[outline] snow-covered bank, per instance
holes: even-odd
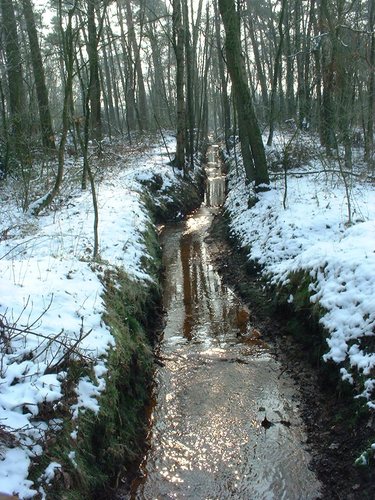
[[[73,160],[67,166],[67,178],[57,206],[36,218],[23,213],[16,201],[16,189],[12,190],[11,179],[0,186],[0,465],[0,491],[28,499],[39,493],[44,496],[43,484],[49,483],[60,466],[49,464],[38,484],[28,479],[30,464],[43,453],[44,440],[51,431],[58,432],[63,423],[60,418],[55,418],[62,406],[67,407],[73,422],[87,408],[97,413],[100,407],[99,398],[106,386],[107,354],[115,344],[115,338],[103,319],[105,309],[103,275],[117,266],[135,281],[145,283],[153,279],[147,271],[147,262],[151,259],[145,241],[145,234],[151,223],[143,195],[146,191],[145,182],[157,174],[162,186],[154,203],[168,201],[167,189],[182,182],[180,173],[172,171],[164,146],[160,143],[127,159],[119,154],[109,167],[97,174],[102,180],[97,184],[99,212],[99,246],[100,260],[92,262],[93,236],[93,211],[90,191],[83,192],[71,184],[69,170],[80,172]],[[87,373],[77,379],[74,400],[65,401],[65,388],[71,361],[83,363]],[[174,140],[169,138],[169,149],[173,150]],[[76,427],[71,435],[73,439],[78,435]],[[70,452],[74,463],[74,446]]]
[[[283,203],[285,186],[282,175],[272,182],[271,190],[258,195],[259,201],[248,209],[250,187],[245,185],[241,164],[236,168],[232,159],[232,167],[229,174],[229,192],[226,208],[230,216],[230,230],[248,251],[248,258],[260,264],[269,285],[287,286],[292,273],[304,272],[310,274],[310,302],[320,305],[322,312],[321,323],[327,332],[327,348],[323,358],[337,363],[343,379],[353,384],[357,395],[365,397],[370,408],[375,408],[374,380],[375,356],[373,339],[375,328],[375,187],[365,182],[356,182],[351,178],[350,197],[354,225],[348,226],[347,192],[339,176],[325,173],[323,167],[316,162],[298,169],[305,171],[305,175],[288,175],[286,205],[284,210]],[[289,303],[295,298],[290,295]]]

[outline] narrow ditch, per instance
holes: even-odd
[[[299,396],[294,381],[285,373],[262,337],[262,332],[251,323],[251,313],[231,289],[225,285],[213,265],[209,247],[205,240],[213,220],[224,200],[226,178],[222,175],[217,146],[210,146],[206,170],[208,179],[204,203],[182,223],[168,225],[162,233],[163,261],[166,272],[163,304],[166,311],[166,321],[160,348],[161,366],[156,369],[156,386],[150,420],[149,449],[129,490],[119,490],[117,497],[123,499],[188,498],[192,499],[263,498],[313,499],[319,496],[320,485],[310,468],[311,457],[306,448],[306,436],[299,409]]]

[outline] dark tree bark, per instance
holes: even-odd
[[[5,96],[3,86],[1,79],[0,80],[0,91],[1,113],[1,118],[2,132],[4,135],[4,146],[2,162],[2,167],[3,173],[6,177],[9,172],[9,165],[10,147],[9,138],[8,121],[6,111]]]
[[[192,51],[195,56],[198,52],[198,42],[201,41],[199,37],[201,30],[200,30],[202,18],[203,0],[198,0],[198,5],[196,8],[197,13],[192,32]],[[198,62],[194,56],[193,86],[194,90],[195,112],[196,120],[198,119],[200,111],[200,98],[199,79]],[[191,18],[193,19],[194,12],[193,11],[193,2],[191,2]]]
[[[368,84],[368,98],[367,107],[368,107],[366,139],[365,144],[365,159],[369,162],[372,158],[374,150],[374,127],[375,95],[375,35],[374,31],[375,23],[375,0],[369,0],[369,18],[368,27],[371,34],[369,57],[370,74]]]
[[[329,29],[326,18],[326,0],[321,0],[319,16],[320,25],[319,29],[322,34],[321,41],[321,59],[322,81],[323,86],[322,93],[322,99],[320,113],[320,135],[322,145],[329,151],[335,148],[336,141],[335,136],[336,118],[334,108],[334,75],[335,59],[334,48],[331,43],[330,39],[326,34]]]
[[[62,12],[62,0],[60,0],[58,5],[59,11],[60,29],[62,41],[65,70],[64,98],[63,102],[62,119],[62,128],[60,142],[58,148],[58,169],[54,184],[51,190],[32,210],[32,215],[38,215],[42,210],[50,205],[59,193],[62,184],[64,171],[65,149],[66,142],[69,129],[69,114],[73,84],[74,68],[74,47],[77,40],[72,25],[72,19],[77,7],[77,0],[75,0],[73,5],[68,12],[68,18],[66,28],[63,27]]]
[[[194,160],[194,131],[195,127],[194,106],[193,71],[194,73],[193,62],[193,56],[190,32],[188,8],[187,0],[183,0],[183,16],[185,51],[186,81],[186,90],[187,128],[186,153],[190,162],[191,168],[193,168]]]
[[[202,72],[201,83],[200,109],[199,114],[197,141],[197,150],[201,144],[201,146],[207,144],[208,136],[208,93],[209,87],[208,80],[213,42],[210,30],[210,17],[208,8],[207,6],[206,13],[205,41]]]
[[[283,27],[284,21],[284,17],[287,5],[287,0],[283,0],[280,14],[278,26],[279,36],[279,41],[274,64],[274,69],[272,81],[272,85],[270,103],[269,130],[269,134],[267,142],[268,147],[272,145],[274,130],[275,123],[276,105],[276,98],[277,86],[278,80],[281,74],[281,61],[282,51],[284,39],[284,31]],[[281,91],[281,87],[279,84],[279,88]]]
[[[123,102],[121,95],[120,88],[120,82],[122,85],[122,75],[118,69],[119,58],[118,55],[116,40],[113,40],[113,35],[108,21],[107,28],[107,36],[108,44],[109,62],[110,76],[112,81],[113,89],[113,96],[114,108],[116,119],[116,123],[120,134],[123,134],[124,117],[125,117]]]
[[[164,79],[165,75],[163,66],[160,63],[162,59],[161,52],[156,33],[156,22],[151,14],[149,14],[147,36],[150,42],[151,47],[153,82],[152,88],[150,92],[153,107],[153,111],[156,116],[156,121],[163,126],[171,126],[169,119],[169,104],[166,93],[166,88]]]
[[[313,9],[311,9],[311,14],[312,24],[314,36],[314,42],[312,48],[312,53],[314,65],[315,72],[314,73],[314,85],[311,89],[315,88],[316,97],[314,115],[314,122],[315,126],[318,131],[320,136],[320,141],[323,145],[322,134],[321,120],[322,112],[321,114],[322,104],[322,68],[321,53],[318,41],[320,34],[320,25],[318,17],[319,12],[318,12],[317,6]]]
[[[294,49],[297,66],[297,85],[298,107],[297,125],[299,129],[302,129],[306,118],[305,113],[305,109],[306,97],[305,93],[306,89],[304,77],[304,49],[302,46],[302,38],[301,15],[302,15],[300,2],[299,0],[295,0],[294,5],[294,24],[296,33],[295,36],[295,45]]]
[[[114,91],[114,85],[112,81],[112,78],[109,61],[109,56],[107,53],[107,47],[103,46],[102,50],[106,89],[106,97],[108,109],[108,127],[109,129],[113,127],[118,128],[117,117],[115,112],[114,101],[114,97],[116,94]],[[110,39],[107,37],[107,41]],[[110,56],[112,57],[112,53]]]
[[[90,118],[90,122],[91,134],[93,138],[99,141],[102,139],[101,101],[101,91],[99,71],[98,43],[97,34],[97,29],[95,15],[96,0],[87,0],[87,12],[88,34],[88,44],[87,48],[89,60],[89,70],[90,74],[89,79]]]
[[[125,96],[126,106],[126,119],[129,138],[130,140],[130,131],[136,130],[136,120],[137,114],[135,97],[134,70],[131,59],[130,46],[128,51],[126,40],[126,34],[124,29],[125,23],[120,0],[117,0],[117,11],[119,22],[121,37],[120,36],[123,62],[126,75],[121,67],[121,64],[119,64],[121,80]]]
[[[225,73],[224,56],[223,58],[222,45],[220,31],[220,22],[217,3],[217,0],[215,0],[214,4],[215,14],[215,29],[216,39],[218,67],[219,74],[221,87],[221,104],[222,108],[223,122],[221,125],[224,129],[224,133],[226,149],[229,154],[229,139],[231,126],[230,103],[228,95],[228,91],[227,78]]]
[[[254,110],[251,94],[247,82],[246,74],[244,72],[244,62],[241,55],[240,26],[240,20],[236,12],[234,0],[219,0],[219,7],[226,33],[226,39],[225,43],[226,49],[228,70],[231,77],[234,90],[242,139],[249,142],[254,168],[254,176],[252,179],[252,165],[249,164],[247,159],[250,155],[244,158],[245,167],[246,171],[250,177],[249,181],[255,181],[255,185],[256,189],[262,189],[262,185],[269,185],[269,179],[265,152],[261,134]]]
[[[288,4],[285,16],[285,42],[284,47],[286,58],[286,111],[289,119],[295,116],[295,110],[294,87],[294,66],[293,62],[294,60],[293,55],[291,26],[290,21],[290,7]]]
[[[311,78],[310,69],[312,65],[311,62],[311,51],[313,26],[314,18],[315,4],[315,0],[310,0],[310,5],[309,9],[308,20],[307,33],[305,37],[304,52],[304,81],[305,89],[304,93],[305,99],[303,104],[302,111],[304,122],[301,123],[302,129],[310,126],[311,117],[312,113],[311,84]]]
[[[43,146],[48,149],[55,150],[55,142],[50,111],[48,96],[48,92],[45,81],[45,75],[35,22],[33,10],[30,0],[22,0],[23,12],[26,24],[30,48],[31,59],[32,63],[36,89],[39,113],[41,128]]]
[[[345,153],[345,165],[347,169],[351,169],[352,163],[351,136],[353,80],[354,67],[353,63],[354,59],[351,50],[355,46],[354,41],[355,33],[342,27],[345,17],[350,13],[350,9],[345,11],[343,2],[338,2],[335,12],[332,5],[326,0],[321,0],[322,20],[327,28],[328,34],[325,41],[327,47],[329,42],[330,51],[326,56],[330,57],[324,73],[326,86],[324,89],[325,97],[322,104],[328,108],[322,111],[325,113],[325,136],[327,140],[326,146],[328,150],[334,148],[338,153],[338,144],[343,144]]]
[[[268,108],[268,97],[267,84],[262,65],[261,60],[259,48],[259,43],[256,39],[256,35],[254,27],[254,24],[251,13],[251,0],[247,0],[247,3],[249,12],[248,21],[249,31],[254,57],[256,67],[257,71],[257,75],[261,89],[262,101],[264,109],[267,110]]]
[[[175,162],[176,167],[185,171],[185,105],[184,82],[184,67],[185,63],[184,58],[184,39],[182,19],[181,0],[173,0],[173,43],[176,59],[176,82],[177,104],[177,138]]]
[[[6,55],[9,98],[9,107],[11,119],[9,129],[12,149],[16,152],[17,156],[24,148],[24,144],[26,128],[25,118],[26,102],[25,94],[23,84],[23,73],[21,61],[21,55],[19,46],[16,21],[13,2],[12,0],[1,0],[2,20],[5,42],[4,41]]]
[[[140,55],[140,48],[138,43],[137,43],[130,0],[126,0],[125,4],[126,8],[126,17],[127,21],[129,45],[131,46],[134,58],[134,67],[137,78],[138,90],[138,106],[139,114],[138,119],[141,131],[149,130],[149,119],[148,114],[147,99]]]

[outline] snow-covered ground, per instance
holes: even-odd
[[[119,156],[102,176],[104,180],[98,183],[100,265],[93,263],[93,211],[90,191],[84,192],[75,187],[64,185],[60,203],[37,218],[22,212],[11,184],[0,184],[0,491],[30,498],[43,489],[27,479],[32,458],[42,453],[43,438],[48,429],[60,427],[61,421],[51,418],[47,421],[39,416],[45,406],[57,407],[63,395],[63,383],[66,376],[64,362],[66,354],[92,360],[96,383],[83,376],[76,387],[77,398],[70,410],[73,418],[86,408],[99,411],[98,396],[105,387],[106,353],[115,340],[101,318],[104,311],[100,273],[114,266],[120,266],[135,280],[151,280],[140,263],[148,257],[142,234],[150,222],[141,193],[145,189],[141,182],[157,173],[162,176],[164,188],[178,180],[170,166],[163,146],[158,145],[124,163]],[[312,174],[301,176],[288,175],[287,209],[283,208],[284,187],[282,176],[272,182],[272,190],[259,194],[259,202],[247,209],[250,187],[245,186],[242,170],[234,167],[229,175],[229,193],[226,206],[231,215],[231,229],[249,249],[249,258],[258,261],[272,284],[287,284],[291,271],[307,271],[311,277],[311,302],[318,301],[325,312],[321,320],[329,335],[325,358],[338,363],[343,378],[351,382],[358,371],[364,376],[363,393],[370,407],[375,408],[373,397],[375,354],[367,349],[366,337],[374,335],[375,313],[375,188],[363,182],[351,185],[350,198],[354,225],[348,226],[347,196],[343,185],[336,175]],[[48,483],[61,465],[52,461],[41,478]],[[315,161],[306,171],[319,171],[322,167]],[[169,149],[174,150],[174,140],[169,138]],[[67,171],[77,166],[67,164]],[[74,463],[74,449],[69,455]]]
[[[42,453],[43,435],[53,426],[58,430],[61,421],[52,418],[47,422],[38,417],[44,404],[57,407],[63,395],[62,385],[66,375],[64,362],[67,356],[89,358],[96,376],[95,383],[87,377],[82,377],[76,388],[77,399],[71,409],[73,419],[87,407],[95,412],[99,411],[98,396],[105,387],[106,353],[114,343],[114,338],[102,320],[104,305],[102,297],[103,286],[99,276],[103,270],[119,265],[135,280],[153,279],[142,269],[141,261],[148,257],[142,234],[150,222],[141,193],[145,189],[141,182],[157,173],[162,176],[164,189],[176,181],[178,174],[173,174],[163,145],[155,145],[126,163],[119,158],[107,170],[102,181],[98,185],[100,266],[92,261],[93,239],[93,210],[90,190],[84,191],[64,185],[61,206],[47,211],[37,218],[22,212],[11,184],[0,184],[0,492],[19,494],[20,499],[35,496],[39,487],[27,479],[31,460]],[[44,482],[50,480],[59,464],[51,463],[43,475]],[[169,149],[174,150],[174,139],[168,138]],[[74,166],[67,163],[67,173]]]
[[[365,397],[370,408],[375,408],[374,389],[375,354],[371,348],[368,338],[375,335],[375,185],[349,178],[352,224],[348,225],[348,197],[343,183],[338,175],[323,171],[325,166],[314,160],[308,165],[292,169],[299,172],[305,171],[306,175],[288,175],[287,182],[286,208],[282,207],[285,189],[283,175],[272,181],[272,190],[259,194],[259,200],[252,208],[248,208],[250,187],[245,186],[243,170],[233,166],[229,175],[229,193],[225,208],[230,212],[231,230],[249,250],[248,257],[261,265],[269,283],[279,285],[288,285],[289,273],[301,271],[309,273],[311,278],[311,303],[319,302],[324,312],[321,322],[328,333],[327,348],[323,360],[332,360],[338,364],[343,379],[352,383],[363,377],[364,381],[360,393]],[[293,295],[288,300],[293,302]]]

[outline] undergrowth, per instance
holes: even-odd
[[[146,427],[145,408],[149,398],[149,390],[153,375],[153,333],[150,326],[157,321],[157,308],[160,301],[160,289],[156,282],[143,283],[131,281],[121,269],[105,272],[103,279],[105,289],[104,298],[106,305],[106,312],[103,318],[113,334],[116,344],[109,353],[107,363],[106,387],[99,400],[101,409],[98,414],[88,410],[80,414],[77,420],[64,419],[63,428],[58,437],[48,442],[42,459],[32,472],[35,480],[52,460],[63,466],[56,472],[54,484],[49,488],[44,486],[50,499],[80,499],[95,498],[109,484],[115,484],[118,477],[126,472],[142,453]],[[72,451],[75,451],[74,459],[68,458]],[[76,436],[72,438],[71,431],[77,431]],[[91,379],[95,380],[95,375],[91,372]]]
[[[189,176],[185,179],[181,176],[178,183],[172,186],[164,186],[161,176],[155,174],[151,180],[143,181],[143,183],[147,189],[145,197],[146,205],[150,212],[158,223],[168,221],[180,220],[200,205],[203,198],[205,174],[202,169],[196,168],[193,176]]]
[[[55,471],[55,480],[49,485],[43,480],[43,487],[49,499],[67,499],[108,498],[108,494],[118,481],[137,465],[144,452],[147,425],[146,408],[149,401],[154,369],[154,357],[153,348],[157,340],[155,332],[160,323],[161,288],[159,279],[161,268],[161,252],[154,227],[151,222],[143,236],[148,253],[142,262],[143,268],[152,279],[142,282],[131,280],[121,268],[103,272],[105,312],[103,318],[115,339],[115,346],[109,351],[106,361],[107,372],[105,389],[99,397],[100,412],[96,414],[90,409],[80,413],[77,420],[69,419],[69,412],[62,413],[61,428],[58,434],[52,432],[42,457],[33,468],[31,477],[36,482],[48,465],[54,461],[62,466]],[[165,188],[158,175],[145,183],[144,198],[146,206],[156,222],[168,220],[178,220],[201,204],[203,193],[203,175],[201,169],[196,169],[195,178],[181,179],[177,186]],[[84,375],[95,381],[93,369],[79,365],[74,370],[70,367],[65,389],[67,409],[73,404],[76,397],[74,389],[80,377]]]

